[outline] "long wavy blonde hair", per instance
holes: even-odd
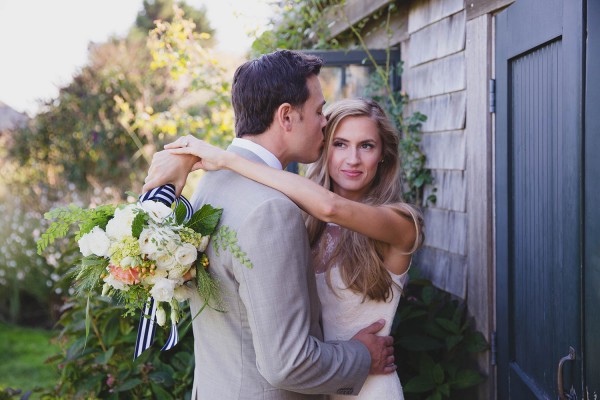
[[[400,214],[414,221],[417,231],[417,238],[413,246],[407,254],[413,254],[423,243],[423,218],[419,210],[415,207],[403,202],[401,194],[400,165],[398,150],[399,138],[398,133],[382,108],[375,101],[366,99],[346,99],[334,103],[326,109],[325,145],[320,159],[308,167],[307,177],[332,191],[332,183],[327,169],[329,158],[329,149],[332,144],[335,132],[342,119],[349,117],[365,116],[370,118],[376,123],[382,143],[382,162],[378,163],[377,172],[365,197],[361,202],[373,205],[388,205]],[[353,231],[343,229],[339,244],[326,264],[326,279],[331,288],[330,271],[332,265],[337,264],[343,281],[348,288],[363,295],[363,299],[368,298],[378,301],[388,301],[393,297],[392,286],[395,284],[384,266],[382,258],[384,244]],[[306,221],[311,247],[316,245],[327,224],[307,214]]]

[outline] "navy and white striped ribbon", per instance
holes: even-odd
[[[153,343],[156,328],[155,325],[156,305],[153,298],[151,296],[146,303],[140,319],[135,347],[134,360],[142,354],[142,352],[149,348]]]
[[[156,328],[156,311],[157,305],[153,298],[149,297],[145,307],[141,314],[135,348],[134,360],[152,345],[154,339]],[[140,201],[152,200],[161,202],[170,207],[175,201],[176,207],[182,202],[186,208],[186,215],[185,220],[189,220],[193,214],[193,209],[190,202],[184,196],[176,197],[175,189],[174,185],[168,184],[156,188],[149,191],[140,196]],[[166,343],[160,351],[171,350],[178,342],[179,338],[177,324],[173,322],[169,337]]]

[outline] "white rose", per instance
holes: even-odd
[[[172,280],[163,278],[157,278],[154,285],[150,291],[150,295],[157,301],[161,302],[170,302],[173,297],[174,289],[176,285],[176,282]]]
[[[210,236],[207,235],[202,237],[201,241],[197,248],[198,251],[203,252],[205,251],[210,239]]]
[[[104,278],[104,282],[110,286],[118,290],[127,291],[129,288],[129,286],[123,282],[120,281],[114,278],[113,274],[109,274]]]
[[[94,227],[91,231],[81,237],[78,242],[82,255],[86,257],[92,254],[101,257],[108,257],[109,253],[110,244],[110,240],[106,234],[102,229],[98,227]]]
[[[164,310],[161,306],[159,306],[156,311],[156,321],[159,326],[164,326],[166,321],[166,314]]]
[[[182,302],[191,298],[195,291],[195,290],[186,285],[181,285],[174,289],[174,297],[178,302]]]
[[[151,200],[147,200],[141,203],[142,209],[156,222],[160,223],[161,222],[172,213],[171,207],[166,206],[163,202]]]
[[[196,247],[189,243],[184,243],[176,249],[175,254],[175,258],[178,263],[185,266],[190,266],[197,258],[197,251]]]
[[[139,244],[141,253],[148,255],[151,259],[155,259],[151,255],[158,253],[158,248],[157,243],[155,238],[156,234],[155,230],[148,228],[144,228],[141,233],[139,239]]]
[[[106,229],[106,233],[110,239],[119,241],[126,236],[132,236],[132,224],[136,215],[135,210],[140,210],[135,204],[130,204],[123,208],[117,208],[112,219],[108,223]]]
[[[157,253],[155,256],[155,261],[157,269],[158,270],[162,270],[167,271],[174,267],[177,263],[175,258],[172,254],[166,253]]]

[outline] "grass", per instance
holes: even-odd
[[[48,330],[22,327],[0,323],[0,387],[19,389],[24,393],[37,387],[51,387],[56,384],[59,374],[55,363],[46,365],[45,361],[48,357],[57,353],[60,349],[49,340],[54,336],[53,332]]]

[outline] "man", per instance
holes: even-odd
[[[352,340],[324,343],[319,321],[320,309],[306,232],[300,209],[283,194],[229,171],[206,172],[192,199],[194,209],[205,203],[224,209],[221,223],[237,233],[238,244],[254,267],[250,270],[228,251],[215,252],[209,247],[210,272],[221,284],[226,313],[206,308],[193,322],[196,364],[192,399],[317,399],[316,394],[358,394],[368,374],[394,372],[392,338],[375,336],[384,324],[379,321],[357,333]],[[326,123],[321,111],[325,103],[318,77],[322,63],[320,59],[284,49],[240,65],[234,76],[232,94],[237,136],[228,150],[279,169],[293,161],[309,163],[318,159],[323,142],[322,130]],[[180,158],[162,152],[155,155],[144,190],[170,180],[181,190],[188,172],[196,161],[195,157]],[[190,302],[192,316],[203,306],[197,295]]]

